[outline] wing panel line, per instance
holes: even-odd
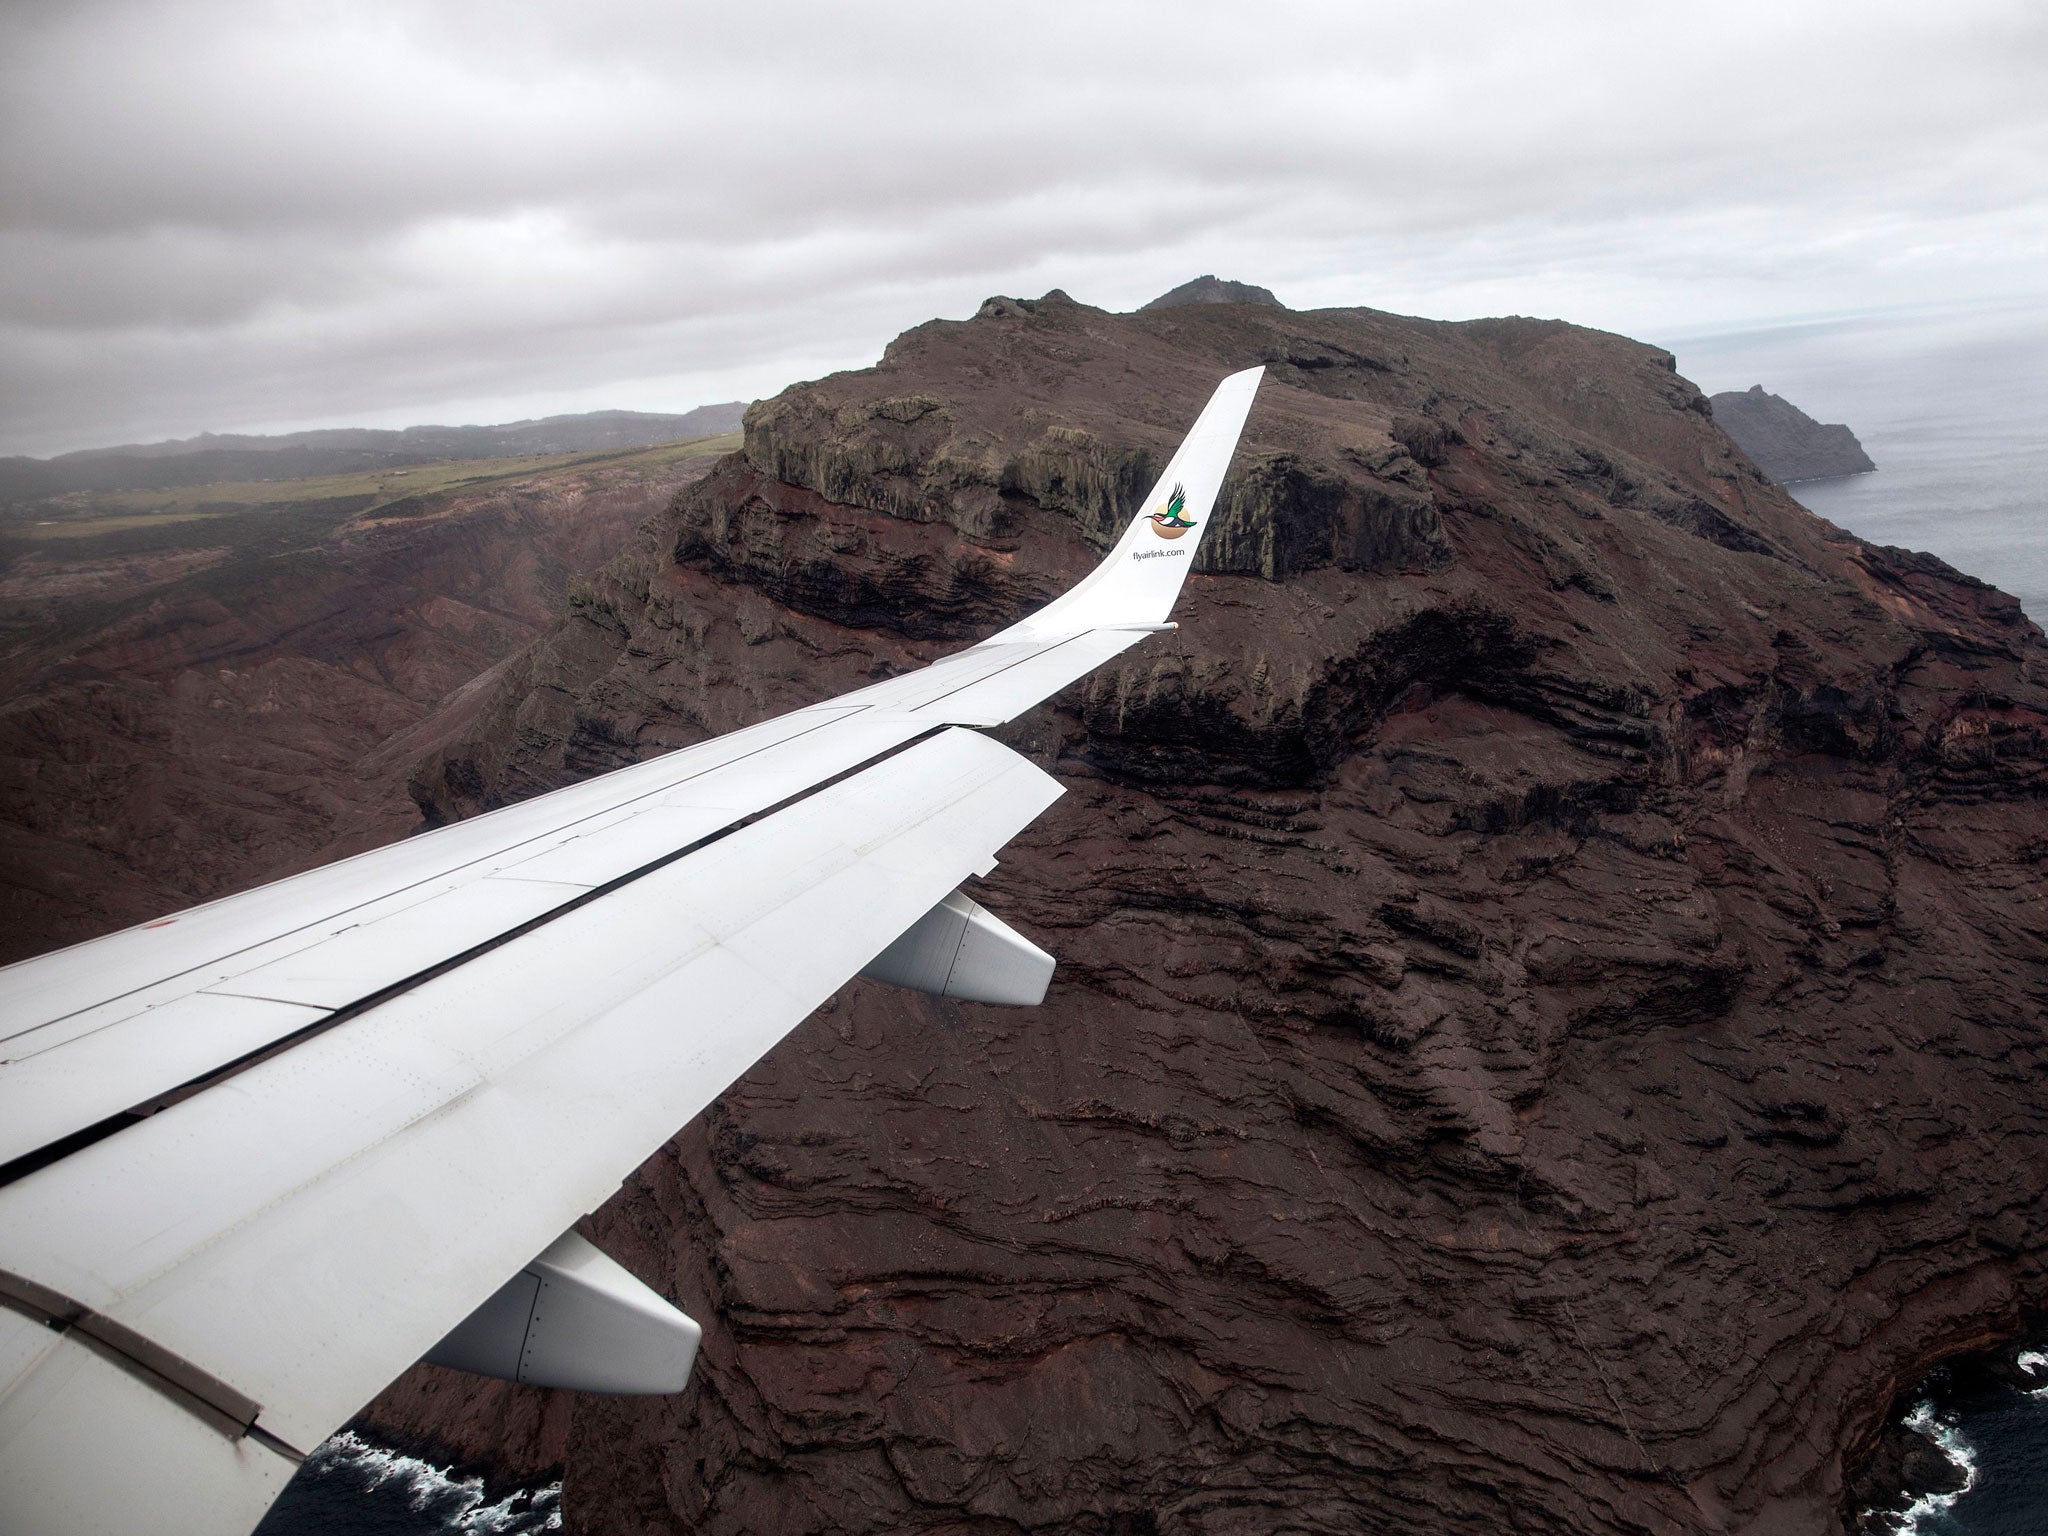
[[[1031,649],[1027,653],[992,671],[977,676],[937,695],[909,707],[908,713],[916,714],[940,704],[962,692],[980,685],[1085,637],[1087,631],[1081,631],[1046,645]]]
[[[4,1187],[168,1108],[534,931],[702,849],[926,741],[947,727],[935,723],[930,729],[775,804],[739,818],[700,839],[665,854],[606,883],[584,891],[553,909],[346,1005],[169,1090],[0,1164],[0,1187]]]

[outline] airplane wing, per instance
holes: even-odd
[[[679,1390],[694,1358],[697,1326],[569,1229],[852,975],[964,998],[1029,1005],[1042,998],[1054,961],[958,890],[1062,791],[1043,771],[975,729],[1007,721],[1167,624],[1260,380],[1258,368],[1224,380],[1118,545],[1091,576],[1022,623],[930,667],[509,808],[0,971],[0,1535],[247,1532],[306,1454],[420,1357],[517,1380],[603,1391]]]

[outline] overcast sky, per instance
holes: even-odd
[[[110,4],[8,0],[0,21],[0,452],[38,453],[211,430],[486,420],[605,407],[681,409],[872,361],[892,334],[934,315],[964,317],[989,293],[1068,292],[1121,310],[1203,271],[1262,283],[1294,307],[1357,304],[1435,316],[1550,314],[1660,340],[1755,320],[1908,304],[2048,298],[2048,8],[2036,0],[1511,4],[1246,3],[929,4],[427,3]]]

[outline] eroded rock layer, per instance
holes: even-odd
[[[413,786],[431,816],[457,817],[913,666],[1016,616],[1089,568],[1221,373],[1261,361],[1270,371],[1180,622],[1007,732],[1069,789],[974,894],[1062,959],[1044,1008],[1006,1012],[851,985],[641,1171],[592,1222],[593,1234],[707,1325],[696,1383],[675,1400],[579,1399],[565,1437],[570,1525],[584,1532],[1822,1532],[1838,1529],[1845,1472],[1901,1385],[1936,1359],[2010,1333],[2048,1294],[2045,644],[2011,599],[1926,557],[1868,546],[1802,510],[1737,454],[1666,354],[1616,337],[1534,320],[1436,324],[1372,313],[1211,304],[1114,317],[1053,296],[910,331],[875,369],[798,387],[750,412],[745,446],[650,523]],[[416,1378],[372,1417],[482,1443],[501,1405]]]

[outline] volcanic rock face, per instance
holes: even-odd
[[[1709,398],[1715,420],[1774,482],[1782,484],[1870,472],[1876,468],[1848,425],[1820,423],[1780,396],[1766,393],[1759,384],[1746,391],[1725,391]]]
[[[591,1234],[706,1324],[696,1382],[674,1400],[578,1399],[566,1437],[570,1526],[589,1532],[1824,1532],[1838,1529],[1845,1472],[1901,1387],[1937,1359],[2009,1335],[2048,1298],[2048,979],[2044,641],[2009,598],[1926,557],[1868,546],[1809,514],[1755,473],[1661,351],[1567,325],[1197,305],[1115,317],[1051,296],[908,332],[875,369],[798,387],[750,411],[745,446],[646,527],[413,786],[431,817],[463,815],[900,671],[1016,617],[1092,565],[1220,374],[1259,362],[1269,373],[1180,622],[1006,733],[1069,788],[974,894],[1062,959],[1045,1007],[1007,1012],[852,984],[644,1168],[590,1223]],[[421,1372],[372,1409],[372,1421],[483,1443],[507,1391]]]

